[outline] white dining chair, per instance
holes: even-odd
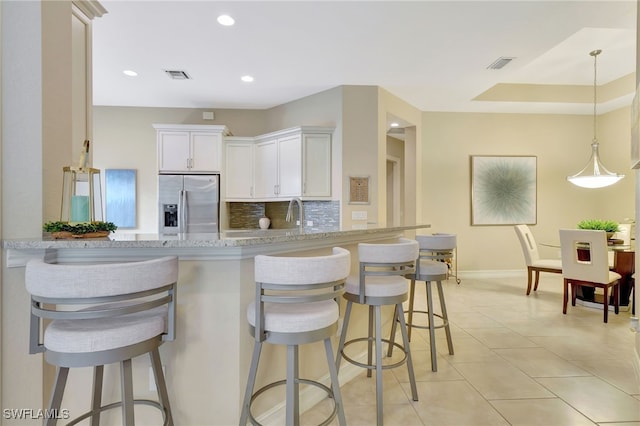
[[[560,229],[560,234],[564,284],[563,291],[563,314],[566,314],[569,295],[569,285],[571,289],[571,298],[572,306],[576,305],[577,288],[581,286],[601,288],[604,294],[603,301],[604,315],[604,322],[608,323],[609,289],[613,291],[614,310],[617,315],[619,311],[619,286],[621,275],[610,270],[608,259],[608,251],[606,234],[604,231],[590,230]]]
[[[541,258],[538,249],[536,242],[528,226],[523,224],[513,226],[521,244],[527,268],[528,279],[526,295],[529,295],[532,287],[533,275],[535,272],[535,282],[533,287],[533,291],[537,291],[539,280],[539,276],[540,272],[557,273],[562,273],[562,259],[553,259]]]

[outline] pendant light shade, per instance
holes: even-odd
[[[625,176],[608,171],[601,162],[599,156],[599,145],[596,134],[597,115],[596,80],[597,72],[597,57],[601,52],[601,50],[596,50],[589,53],[594,57],[594,96],[593,119],[593,139],[591,145],[592,150],[590,158],[586,165],[581,171],[574,175],[566,177],[568,181],[577,186],[588,188],[599,188],[609,186],[616,183]]]

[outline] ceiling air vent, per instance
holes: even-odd
[[[191,79],[189,75],[184,71],[180,70],[164,70],[164,71],[171,79],[180,80],[186,80]]]
[[[512,60],[516,59],[513,57],[500,57],[487,67],[487,69],[500,69],[509,64]]]

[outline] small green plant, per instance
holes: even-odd
[[[114,223],[97,221],[97,222],[71,224],[67,222],[62,222],[58,221],[56,222],[48,222],[43,225],[43,231],[48,232],[69,232],[75,235],[80,235],[95,232],[106,231],[113,232],[118,228]]]
[[[609,220],[590,219],[580,221],[577,225],[578,229],[597,230],[603,230],[609,233],[613,233],[619,231],[619,225],[617,222]]]

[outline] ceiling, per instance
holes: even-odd
[[[631,104],[635,85],[636,1],[338,1],[143,1],[101,0],[108,13],[93,21],[94,104],[124,106],[265,109],[342,85],[376,85],[423,111],[556,113],[593,114],[594,63],[589,51],[603,49],[597,63],[598,113]],[[171,80],[163,70],[186,70],[191,80]],[[500,57],[513,57],[512,61],[499,71],[486,68]],[[230,14],[237,24],[226,28],[215,22],[219,14]],[[239,78],[250,73],[256,81],[244,84]],[[138,77],[125,77],[124,69],[136,70]]]

